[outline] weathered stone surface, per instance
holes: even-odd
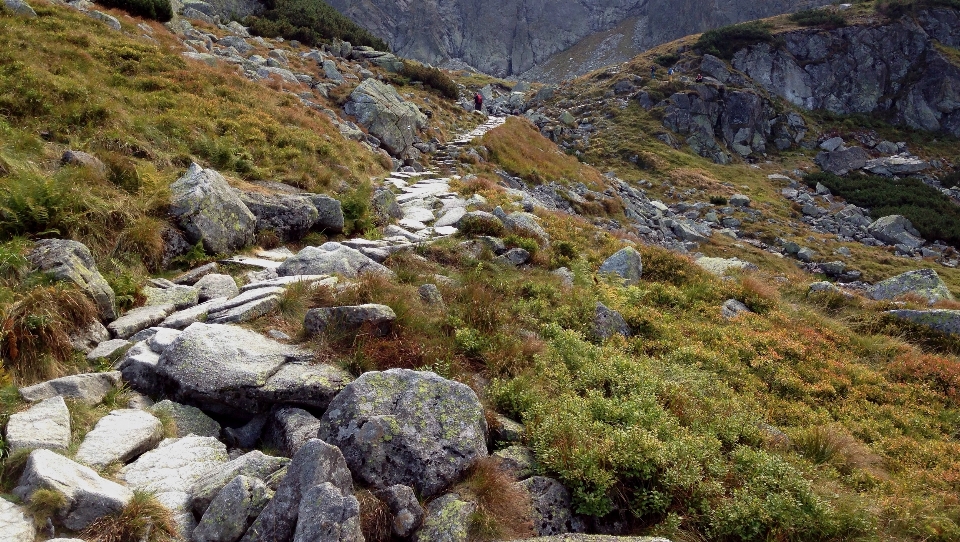
[[[191,497],[191,508],[197,515],[203,515],[212,501],[229,482],[239,475],[266,481],[288,466],[290,459],[266,455],[256,450],[247,453],[224,464],[218,465],[216,469],[209,469],[197,476],[192,483],[185,486]]]
[[[529,492],[533,509],[534,531],[539,536],[544,536],[560,534],[571,532],[583,532],[586,526],[583,521],[574,514],[571,505],[571,498],[569,490],[558,481],[551,478],[540,476],[535,476],[522,482],[521,485]]]
[[[208,274],[214,273],[219,269],[219,265],[215,262],[212,262],[186,272],[172,279],[175,284],[193,285],[203,277]]]
[[[605,260],[600,267],[598,272],[602,274],[611,273],[622,277],[626,285],[636,284],[640,279],[642,271],[642,262],[640,253],[631,247],[627,247],[617,252]]]
[[[183,176],[171,185],[172,196],[170,212],[185,232],[192,243],[202,242],[206,251],[214,254],[227,253],[243,247],[253,242],[256,218],[244,204],[239,197],[219,173],[211,169],[205,169],[194,163]]]
[[[864,169],[872,173],[885,176],[904,175],[912,175],[923,171],[931,167],[929,163],[918,158],[907,156],[889,156],[868,160]]]
[[[304,275],[341,275],[347,278],[354,278],[367,273],[376,273],[388,276],[394,276],[392,271],[356,250],[336,242],[329,242],[317,247],[305,247],[295,256],[286,260],[277,270],[279,276]]]
[[[282,241],[287,242],[300,239],[312,228],[320,215],[308,196],[292,194],[266,194],[255,192],[240,192],[241,199],[246,206],[257,218],[256,232],[273,231]]]
[[[375,336],[385,336],[390,333],[397,316],[392,309],[386,305],[372,304],[365,305],[332,307],[311,309],[306,314],[304,324],[304,330],[310,334],[326,333],[336,335],[356,333],[362,330],[367,330]]]
[[[906,217],[899,215],[889,215],[876,220],[867,227],[867,231],[875,238],[893,245],[903,245],[913,249],[921,247],[924,243],[918,231],[914,228],[912,224]]]
[[[508,250],[496,258],[496,261],[515,267],[522,265],[528,262],[531,256],[529,252],[522,248],[516,247]]]
[[[603,535],[593,535],[573,533],[559,535],[529,538],[523,540],[526,542],[671,542],[671,540],[662,537],[644,536],[625,536]]]
[[[275,403],[288,402],[324,408],[350,377],[342,371],[326,365],[309,365],[313,354],[296,347],[271,340],[251,331],[231,326],[196,323],[188,327],[161,356],[157,369],[165,379],[173,399],[189,404],[197,404],[214,413],[232,414],[265,412]]]
[[[516,479],[521,480],[528,478],[534,474],[537,465],[533,451],[527,447],[519,445],[513,445],[498,451],[492,455],[500,459],[500,467],[505,470],[511,473]]]
[[[25,400],[31,402],[41,401],[59,395],[68,398],[74,398],[89,404],[96,404],[103,400],[104,396],[118,385],[122,379],[119,371],[101,373],[92,373],[67,376],[19,389],[21,397]]]
[[[549,236],[539,223],[538,219],[535,215],[524,212],[512,212],[502,221],[508,231],[517,235],[530,238],[535,239],[542,248],[548,248],[550,244],[550,240]]]
[[[262,435],[263,443],[277,450],[283,455],[291,457],[307,442],[317,436],[321,421],[305,410],[293,407],[286,407],[273,410],[268,416]]]
[[[342,208],[341,202],[329,196],[314,194],[310,194],[308,197],[318,212],[318,216],[313,227],[327,233],[342,233],[345,225],[345,220]]]
[[[273,498],[242,538],[243,542],[288,542],[294,539],[300,521],[300,504],[314,487],[329,483],[330,496],[338,495],[345,497],[353,495],[353,482],[343,456],[338,448],[318,439],[313,439],[305,444],[291,460],[286,473]]]
[[[148,343],[144,340],[135,344],[127,350],[115,366],[121,372],[124,382],[134,390],[150,395],[159,395],[162,391],[157,372],[157,365],[159,361],[159,355],[151,349]]]
[[[443,304],[443,299],[438,287],[434,284],[423,284],[417,289],[421,300],[428,305],[438,306]]]
[[[809,288],[809,292],[812,293],[828,292],[831,293],[840,293],[841,291],[836,285],[830,282],[824,281],[820,281],[811,284]]]
[[[383,147],[394,156],[405,157],[410,152],[418,130],[426,127],[427,119],[414,104],[403,100],[394,87],[374,79],[366,79],[352,93],[344,109],[347,114],[356,117],[358,123],[364,126],[372,134],[380,140]]]
[[[737,207],[749,207],[751,202],[750,198],[743,194],[736,194],[731,196],[729,200],[730,205]]]
[[[182,532],[187,538],[195,525],[195,520],[190,510],[191,486],[204,475],[211,472],[218,472],[227,460],[226,447],[219,441],[211,437],[192,436],[163,440],[157,448],[146,453],[129,465],[120,470],[119,477],[132,489],[153,493],[163,505],[173,513]]]
[[[742,313],[748,313],[752,312],[745,304],[735,299],[728,299],[723,304],[721,308],[721,313],[724,318],[731,319],[736,317]]]
[[[96,303],[101,319],[108,320],[116,319],[115,295],[111,287],[97,269],[96,263],[88,248],[81,243],[69,240],[53,239],[45,239],[37,242],[33,250],[26,257],[35,268],[59,281],[72,283],[88,294]]]
[[[299,505],[299,514],[293,542],[311,542],[320,540],[334,542],[363,542],[364,538],[360,527],[360,509],[358,500],[351,494],[344,495],[334,484],[327,482],[308,489],[303,495]]]
[[[193,542],[236,542],[243,534],[264,508],[269,500],[267,488],[263,481],[248,476],[238,475],[223,488],[211,502],[194,531],[192,537]]]
[[[425,512],[418,500],[415,492],[411,487],[403,485],[395,485],[375,492],[375,495],[388,506],[393,517],[392,530],[395,536],[405,538],[409,536],[419,527],[423,520]]]
[[[36,490],[43,489],[55,491],[65,496],[63,505],[56,510],[54,521],[73,531],[81,530],[100,517],[120,512],[133,496],[133,492],[124,486],[100,477],[96,472],[89,468],[74,462],[50,450],[39,449],[31,452],[18,484],[13,493],[26,502]]]
[[[723,258],[701,257],[695,261],[696,264],[711,274],[718,276],[723,276],[733,271],[757,269],[757,266],[748,262],[740,260],[737,258]]]
[[[213,324],[219,324],[240,323],[254,320],[276,309],[280,304],[281,294],[273,294],[264,296],[252,301],[226,309],[217,311],[209,310],[206,321]]]
[[[178,329],[184,329],[193,323],[206,321],[211,309],[220,305],[229,299],[226,297],[218,297],[184,310],[175,312],[162,321],[158,326],[167,328]]]
[[[592,335],[599,340],[605,340],[617,334],[627,337],[632,336],[632,330],[620,313],[607,307],[601,303],[597,301],[592,329]]]
[[[907,272],[897,276],[889,278],[876,284],[868,290],[868,296],[875,300],[891,300],[903,295],[912,294],[927,299],[931,304],[941,299],[953,300],[953,297],[947,286],[933,269],[921,269]]]
[[[483,211],[472,211],[464,214],[454,225],[461,231],[468,234],[501,235],[505,229],[501,219],[490,213]]]
[[[453,493],[442,496],[430,502],[426,511],[422,526],[417,532],[414,537],[415,542],[467,542],[469,538],[470,519],[477,509],[476,503],[460,500],[460,495]]]
[[[85,436],[76,453],[76,461],[95,468],[102,468],[114,462],[125,462],[140,455],[156,446],[162,439],[163,429],[160,420],[148,412],[132,409],[113,410],[99,421],[94,428]]]
[[[915,310],[899,309],[895,310],[887,311],[886,314],[898,318],[948,334],[960,334],[960,311],[956,310],[941,309],[923,310]]]
[[[20,450],[39,448],[55,450],[64,450],[69,447],[71,438],[70,425],[70,414],[62,396],[56,396],[40,402],[25,411],[12,414],[9,419],[5,431],[5,440],[8,453],[12,454]]]
[[[199,292],[197,288],[183,285],[175,285],[169,288],[161,288],[147,287],[143,288],[143,293],[146,298],[145,306],[160,306],[173,305],[176,310],[182,310],[196,305],[199,301]]]
[[[851,147],[829,152],[823,152],[817,155],[815,161],[824,171],[838,175],[845,175],[851,171],[862,169],[866,164],[869,156],[863,148],[859,147]]]
[[[102,22],[115,31],[120,31],[122,27],[118,19],[106,13],[96,10],[89,10],[84,13],[89,17]]]
[[[125,339],[129,338],[138,332],[157,325],[164,321],[167,317],[175,311],[175,306],[171,304],[166,305],[148,306],[133,309],[108,325],[108,329],[115,338]]]
[[[319,437],[341,449],[351,470],[360,480],[377,488],[384,488],[398,484],[409,485],[426,497],[438,494],[458,477],[475,459],[486,455],[486,426],[482,407],[473,390],[462,384],[444,379],[432,373],[397,369],[381,372],[368,372],[346,387],[332,402],[323,416]]]
[[[102,342],[110,339],[110,333],[100,321],[93,321],[85,328],[75,330],[70,334],[69,338],[72,348],[85,354],[93,350],[96,346]]]
[[[22,0],[4,0],[4,6],[14,14],[22,17],[33,18],[37,17],[36,13],[28,3]]]
[[[33,542],[36,535],[36,530],[33,519],[28,510],[0,497],[0,541],[5,542]]]
[[[166,399],[155,404],[150,408],[151,412],[168,416],[176,426],[176,437],[185,437],[192,434],[197,436],[219,438],[221,431],[221,425],[196,407],[180,404]]]
[[[132,345],[130,341],[122,339],[113,339],[102,342],[87,354],[87,359],[90,361],[94,361],[105,358],[112,359],[125,349]]]
[[[199,290],[199,301],[204,302],[212,299],[224,297],[229,299],[239,295],[240,291],[234,279],[229,275],[211,273],[204,276],[197,281],[193,286]]]

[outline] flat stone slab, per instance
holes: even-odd
[[[412,220],[426,223],[427,222],[431,222],[435,219],[435,215],[431,210],[421,207],[409,207],[403,208],[404,220]]]
[[[70,427],[70,414],[62,396],[56,396],[38,403],[25,411],[16,413],[10,416],[6,429],[5,438],[9,454],[26,449],[41,448],[55,450],[64,450],[69,447],[71,438]]]
[[[94,361],[103,358],[110,358],[118,353],[132,344],[130,341],[123,339],[113,339],[102,342],[87,355],[87,359],[90,361]]]
[[[162,413],[170,417],[176,425],[177,437],[183,437],[190,435],[219,438],[221,430],[220,424],[201,411],[199,408],[174,402],[169,400],[162,400],[149,409],[155,414]]]
[[[160,323],[175,311],[175,306],[171,304],[166,305],[148,306],[133,309],[107,326],[108,329],[115,338],[125,339],[129,338],[138,332],[147,328],[155,326]]]
[[[458,228],[451,226],[444,226],[440,227],[435,227],[433,231],[438,235],[443,236],[447,236],[454,235],[459,232]]]
[[[19,506],[0,497],[0,539],[4,542],[33,542],[36,535],[36,530],[32,516],[25,507]]]
[[[219,267],[216,262],[213,262],[186,272],[172,279],[171,282],[176,284],[191,285],[207,274],[215,273]]]
[[[322,281],[331,285],[336,284],[338,280],[337,278],[329,275],[291,275],[252,283],[245,285],[240,289],[242,293],[252,290],[263,288],[274,287],[287,286],[294,283],[304,282],[309,283],[314,283]]]
[[[294,255],[294,253],[285,247],[280,249],[256,251],[256,255],[257,257],[281,262]]]
[[[21,397],[28,402],[38,402],[59,395],[80,400],[88,404],[96,404],[102,401],[104,396],[118,385],[122,379],[119,371],[99,373],[90,373],[63,377],[23,388],[19,390]]]
[[[229,299],[211,307],[208,314],[220,313],[239,306],[267,297],[282,295],[285,291],[285,287],[277,286],[248,290],[233,298]]]
[[[270,312],[280,305],[280,295],[270,295],[224,311],[208,314],[207,322],[211,323],[222,324],[246,322],[260,317]]]
[[[438,227],[453,226],[463,217],[466,212],[464,205],[459,207],[454,207],[442,214],[440,218],[435,221],[434,228]]]
[[[226,297],[216,298],[187,309],[173,313],[160,323],[159,327],[178,329],[183,329],[196,322],[206,321],[210,309],[228,300],[227,296]]]
[[[125,462],[140,455],[156,446],[162,439],[163,429],[160,420],[148,412],[132,409],[122,409],[113,411],[99,421],[94,428],[85,437],[76,454],[77,461],[95,468],[102,468],[114,462]]]
[[[143,288],[143,293],[146,297],[145,306],[158,306],[173,305],[177,311],[194,306],[199,302],[199,290],[195,287],[183,285],[174,285],[166,288],[161,288],[147,287]]]
[[[279,268],[282,262],[270,259],[249,257],[245,256],[235,256],[233,257],[222,261],[222,263],[237,264],[251,267],[255,267],[265,269],[275,269]]]

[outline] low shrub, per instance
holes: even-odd
[[[828,9],[821,8],[819,9],[811,9],[799,11],[794,13],[789,16],[789,20],[801,26],[810,27],[816,26],[831,29],[840,28],[846,26],[846,19],[840,14]]]
[[[841,177],[826,172],[806,175],[803,180],[813,188],[818,182],[830,189],[833,194],[842,197],[850,203],[870,209],[870,215],[876,218],[891,215],[904,215],[920,233],[922,237],[928,240],[942,240],[951,245],[960,244],[960,208],[947,197],[935,189],[914,178],[897,179],[879,176],[861,175]]]
[[[407,78],[412,81],[418,81],[432,88],[448,99],[455,100],[459,97],[459,89],[455,82],[443,71],[435,67],[424,65],[410,60],[402,59],[403,69],[400,75]]]
[[[694,46],[700,52],[713,55],[723,59],[730,60],[737,51],[748,46],[760,43],[775,43],[775,38],[771,32],[768,24],[756,21],[752,21],[711,30],[702,34]]]
[[[933,7],[939,7],[960,8],[960,0],[884,0],[878,1],[875,5],[875,10],[879,13],[892,19],[897,19],[921,9]]]
[[[709,202],[714,205],[723,206],[727,205],[728,201],[726,197],[720,196],[710,196]]]
[[[680,58],[680,56],[674,53],[669,53],[665,54],[659,55],[654,59],[656,63],[664,67],[668,67],[674,65]]]
[[[151,494],[141,491],[135,491],[133,497],[120,513],[101,517],[93,522],[83,532],[83,538],[91,542],[172,542],[180,539],[177,526],[172,513]]]
[[[173,11],[170,0],[97,0],[97,3],[106,7],[120,9],[126,11],[130,14],[163,22],[171,20],[173,16]]]
[[[267,37],[282,37],[289,40],[295,39],[311,47],[337,39],[349,42],[353,45],[370,46],[377,50],[388,51],[389,47],[383,40],[374,36],[340,13],[323,0],[268,0],[265,4],[267,9],[261,16],[249,16],[244,22],[255,35]]]

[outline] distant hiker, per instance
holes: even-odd
[[[696,82],[701,83],[703,82],[703,77],[702,73],[698,73],[698,74],[696,78]]]
[[[480,92],[476,92],[474,99],[475,103],[475,110],[478,111],[483,112],[483,98]]]
[[[672,66],[668,71],[668,77],[671,82],[673,81],[674,69]]]
[[[651,66],[650,72],[651,74],[651,80],[655,79],[656,73],[656,68],[655,66]]]

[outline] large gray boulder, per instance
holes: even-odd
[[[342,370],[329,365],[311,365],[313,354],[308,351],[272,340],[249,330],[227,325],[195,323],[188,327],[161,356],[157,368],[172,399],[188,404],[202,405],[209,412],[230,415],[248,415],[269,410],[272,405],[279,403],[296,404],[320,409],[325,408],[349,379],[349,375]]]
[[[283,472],[291,460],[286,458],[266,455],[255,449],[224,464],[218,465],[216,469],[209,469],[194,479],[192,483],[184,487],[190,493],[190,508],[198,515],[203,515],[214,499],[229,482],[238,476],[243,476],[257,479],[267,482]]]
[[[520,483],[530,495],[533,511],[534,531],[539,536],[557,535],[572,532],[584,532],[586,526],[582,519],[576,516],[572,509],[572,502],[569,490],[555,479],[541,476],[534,476]]]
[[[224,297],[229,299],[239,295],[240,290],[232,276],[228,275],[212,273],[204,276],[197,281],[194,286],[199,290],[199,301],[204,302],[214,299]]]
[[[400,484],[412,486],[424,497],[437,495],[460,476],[477,458],[486,456],[486,424],[482,407],[475,393],[466,385],[441,378],[434,373],[397,369],[381,372],[368,372],[349,385],[333,400],[321,419],[320,438],[340,448],[354,475],[365,483],[381,489]]]
[[[314,519],[310,517],[300,518],[300,505],[308,495],[314,500],[320,496],[317,492],[310,493],[313,488],[327,484],[325,495],[330,499],[341,497],[353,497],[353,482],[342,453],[336,447],[315,438],[305,444],[291,460],[286,473],[274,496],[242,538],[242,542],[291,542],[300,528],[299,525],[303,519],[304,529],[314,530],[315,526],[311,525]]]
[[[121,469],[119,476],[130,488],[154,494],[161,503],[172,512],[182,532],[187,538],[195,525],[195,520],[191,512],[191,489],[200,478],[209,472],[219,472],[228,459],[225,445],[211,437],[201,437],[192,435],[184,438],[163,440],[157,448],[145,453],[132,463]]]
[[[332,307],[311,309],[306,314],[304,324],[304,331],[309,334],[327,333],[337,335],[356,333],[362,330],[367,330],[375,336],[381,337],[389,334],[397,317],[395,313],[389,306],[377,304],[364,304],[366,305]]]
[[[253,242],[257,219],[223,177],[217,171],[192,164],[185,175],[171,185],[172,192],[170,213],[186,233],[189,241],[193,243],[202,242],[205,250],[213,254],[228,253],[243,247]]]
[[[155,447],[162,440],[163,430],[160,420],[148,412],[135,409],[122,409],[113,411],[98,421],[94,428],[85,436],[76,453],[76,461],[92,467],[101,469],[114,462],[125,462]]]
[[[602,274],[614,274],[622,277],[626,285],[632,285],[637,283],[641,277],[642,269],[642,262],[640,253],[635,249],[631,247],[627,247],[617,252],[605,260],[600,267],[598,272]]]
[[[319,214],[313,228],[319,229],[328,233],[342,233],[345,225],[345,219],[340,201],[328,196],[316,194],[309,194],[308,196]]]
[[[893,245],[903,245],[911,249],[915,249],[920,247],[924,244],[924,240],[920,237],[920,233],[915,229],[910,221],[906,217],[899,215],[891,215],[882,217],[870,224],[867,229],[871,236],[884,242]]]
[[[394,272],[373,260],[357,250],[335,242],[329,242],[317,247],[308,246],[304,248],[296,255],[284,261],[277,270],[278,275],[283,276],[306,275],[340,275],[346,278],[356,278],[361,275],[369,273],[374,273],[392,277]]]
[[[59,281],[73,283],[90,296],[96,303],[101,319],[108,320],[116,319],[115,295],[111,287],[97,269],[96,263],[88,248],[80,242],[58,239],[45,239],[37,242],[33,250],[26,256],[35,269],[48,275]]]
[[[863,148],[859,147],[852,147],[848,148],[844,148],[830,152],[822,152],[817,155],[814,162],[825,171],[833,174],[842,176],[852,171],[858,170],[866,166],[869,156]]]
[[[899,309],[889,311],[885,314],[901,319],[944,333],[957,335],[960,334],[960,311],[956,310],[941,309],[925,310],[917,310]]]
[[[198,408],[188,405],[184,405],[165,399],[153,405],[150,409],[153,414],[170,417],[176,427],[176,437],[185,437],[189,435],[218,438],[221,432],[221,425]]]
[[[592,335],[599,340],[605,340],[617,334],[627,337],[632,336],[632,330],[621,314],[617,311],[610,309],[600,302],[596,302],[595,312],[592,329]]]
[[[27,509],[4,499],[0,497],[0,541],[7,542],[33,542],[36,536],[36,530],[32,516]]]
[[[256,192],[240,192],[241,200],[254,215],[257,219],[256,232],[273,231],[284,242],[294,241],[303,237],[319,219],[319,213],[309,198],[303,195],[289,194],[267,194]]]
[[[91,405],[101,402],[105,396],[121,382],[121,373],[117,371],[102,373],[90,373],[63,377],[19,389],[20,395],[25,401],[32,402],[42,401],[59,395],[68,398],[76,399]]]
[[[260,479],[238,475],[221,490],[207,508],[193,533],[192,542],[235,542],[240,539],[266,505],[269,499],[267,486]]]
[[[5,434],[5,440],[8,452],[12,454],[20,450],[39,448],[55,450],[65,450],[69,447],[71,438],[70,423],[70,414],[62,396],[57,396],[40,402],[28,409],[11,415],[7,423]]]
[[[160,306],[173,305],[176,310],[181,310],[192,307],[198,304],[199,300],[199,291],[196,287],[181,285],[176,285],[166,288],[144,287],[142,291],[146,299],[145,306]]]
[[[333,483],[327,482],[308,489],[303,495],[299,504],[298,519],[293,542],[312,542],[316,541],[343,542],[363,542],[364,538],[361,531],[359,501],[351,494],[343,494]]]
[[[97,473],[88,467],[79,464],[50,450],[40,449],[31,452],[18,484],[13,493],[22,500],[28,501],[35,491],[42,489],[54,491],[64,496],[62,505],[55,512],[54,521],[73,531],[80,531],[102,516],[119,513],[133,497],[133,492],[124,486],[100,477]]]
[[[476,503],[462,499],[458,493],[450,493],[431,501],[427,508],[422,526],[417,532],[414,537],[415,542],[468,542],[470,533],[471,519],[477,510]]]
[[[530,238],[535,239],[542,248],[548,248],[550,244],[550,239],[548,234],[539,223],[539,219],[535,215],[524,212],[512,212],[503,219],[503,223],[508,231],[517,235]]]
[[[394,156],[405,157],[412,147],[418,130],[425,128],[427,123],[426,116],[413,104],[402,99],[394,87],[374,79],[367,79],[353,91],[344,109],[347,114],[352,116],[372,134],[380,140],[383,147]]]
[[[891,300],[903,295],[912,294],[927,299],[931,304],[942,299],[952,300],[953,297],[947,286],[933,269],[921,269],[907,272],[897,276],[889,278],[874,285],[868,291],[868,296],[875,300]]]

